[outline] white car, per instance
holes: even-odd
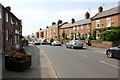
[[[61,46],[61,42],[57,40],[56,40],[51,43],[51,44],[55,46],[58,46],[56,45]]]
[[[34,40],[34,45],[40,45],[40,42],[38,40]]]

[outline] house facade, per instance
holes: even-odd
[[[11,7],[10,6],[6,7],[4,7],[1,3],[0,5],[0,51],[2,52],[7,51],[11,51],[11,50],[16,48],[16,44],[17,45],[21,46],[22,32],[22,23],[21,25],[22,21],[15,16],[11,11]]]
[[[66,34],[67,38],[73,39],[77,38],[82,37],[85,35],[88,35],[86,36],[90,35],[91,30],[90,32],[91,28],[91,22],[90,15],[87,11],[85,14],[85,19],[80,20],[78,21],[74,21],[76,20],[72,18],[71,21],[71,23],[67,23],[61,26],[60,29],[60,34],[61,36],[63,32]]]
[[[103,7],[100,6],[98,9],[98,14],[97,14],[93,17],[92,18],[92,24],[91,31],[92,33],[94,29],[101,28],[109,27],[114,26],[120,26],[120,12],[119,8],[120,10],[120,6],[109,9],[110,10],[103,11]],[[96,33],[96,38],[97,40],[100,36],[100,32],[98,30]]]
[[[52,37],[53,39],[57,38],[57,31],[58,33],[57,24],[54,22],[52,22],[52,24],[49,28],[45,29],[47,30],[47,38],[45,38],[49,41]]]

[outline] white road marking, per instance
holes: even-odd
[[[100,60],[98,61],[100,62],[107,65],[112,66],[112,67],[120,69],[120,67],[114,65]]]

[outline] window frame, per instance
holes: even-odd
[[[5,38],[6,36],[6,41],[10,40],[9,39],[9,31],[10,30],[6,29]]]
[[[100,20],[97,20],[96,23],[96,28],[99,28],[100,28]],[[98,27],[98,23],[99,23],[99,27]]]
[[[6,11],[5,16],[5,21],[8,22],[9,22],[9,15]]]
[[[82,25],[81,24],[80,29],[84,29],[84,26]]]
[[[100,32],[96,32],[96,39],[99,39],[100,37]],[[99,37],[98,35],[99,33]]]
[[[110,27],[111,25],[111,18],[107,18],[106,21],[106,27]],[[110,19],[110,23],[108,23],[109,21]]]

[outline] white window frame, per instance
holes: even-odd
[[[10,30],[6,29],[6,41],[8,41],[9,40],[8,35],[9,35],[9,31]]]
[[[111,25],[111,18],[107,18],[106,21],[106,27],[110,27]]]
[[[15,24],[18,25],[17,21]]]
[[[12,17],[11,20],[11,24],[14,24],[13,19]]]
[[[96,23],[96,28],[99,28],[100,28],[100,20],[97,20]],[[98,23],[99,23],[99,27],[98,27]]]
[[[84,37],[83,36],[84,33],[81,33],[80,36],[80,37]]]
[[[87,24],[87,28],[89,29],[90,28],[90,24]]]
[[[0,8],[0,20],[2,17],[2,10]]]
[[[9,18],[8,17],[8,13],[6,13],[5,16],[5,17],[7,23]]]
[[[15,34],[14,38],[16,44],[17,42],[17,36]]]
[[[96,32],[96,39],[99,39],[100,37],[100,32]],[[98,37],[98,35],[99,35],[99,36]]]
[[[81,24],[80,29],[83,29],[83,25],[82,26]]]
[[[71,31],[73,30],[69,30],[69,33],[73,32]]]
[[[73,30],[76,30],[76,27],[73,27]]]
[[[77,30],[79,30],[79,26],[77,26]]]
[[[76,38],[79,38],[79,33],[77,33],[76,36]]]

